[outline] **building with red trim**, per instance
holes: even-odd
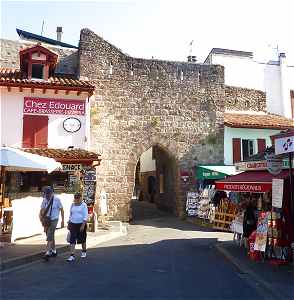
[[[292,119],[288,119],[284,117],[263,112],[228,111],[224,115],[224,161],[226,165],[232,165],[241,161],[244,161],[248,159],[252,156],[263,151],[272,145],[271,136],[277,134],[281,131],[287,129],[294,129],[294,123]]]
[[[29,43],[23,44],[16,42],[11,47],[11,51],[15,51],[19,47],[17,64],[19,64],[19,68],[1,67],[0,72],[1,110],[0,143],[7,146],[30,149],[40,148],[45,149],[79,149],[88,150],[90,141],[90,100],[94,90],[94,86],[89,81],[77,79],[72,72],[66,73],[66,69],[61,70],[60,64],[62,60],[67,60],[77,50],[70,50],[69,55],[61,58],[58,52],[38,43]]]

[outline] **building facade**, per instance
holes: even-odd
[[[206,64],[218,64],[224,66],[225,70],[224,80],[226,85],[231,86],[259,90],[266,93],[266,110],[270,113],[277,114],[289,118],[294,118],[294,99],[293,95],[294,85],[294,66],[288,65],[285,53],[280,53],[278,59],[264,62],[255,61],[253,52],[238,51],[218,48],[213,48],[204,62]]]

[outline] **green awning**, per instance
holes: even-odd
[[[235,175],[241,172],[237,172],[235,166],[197,166],[196,171],[196,179],[203,179],[201,180],[208,179],[222,179],[229,175]]]

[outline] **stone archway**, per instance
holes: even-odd
[[[135,180],[137,164],[141,155],[150,148],[152,147],[157,149],[157,158],[158,158],[156,174],[157,181],[155,198],[154,201],[157,207],[160,209],[166,210],[178,216],[183,214],[183,206],[181,202],[180,196],[179,167],[179,162],[177,156],[177,148],[175,144],[169,140],[163,137],[159,137],[157,134],[148,139],[144,139],[141,143],[134,146],[129,156],[126,172],[128,174],[129,198],[130,199],[135,186]],[[132,220],[133,214],[130,200],[129,204],[129,211],[130,217]],[[164,190],[161,189],[164,185]]]

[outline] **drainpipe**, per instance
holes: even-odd
[[[283,116],[287,118],[292,118],[292,113],[290,95],[290,91],[288,83],[287,68],[286,57],[285,53],[281,53],[279,54],[280,74],[281,94],[281,98],[282,104],[281,102]]]

